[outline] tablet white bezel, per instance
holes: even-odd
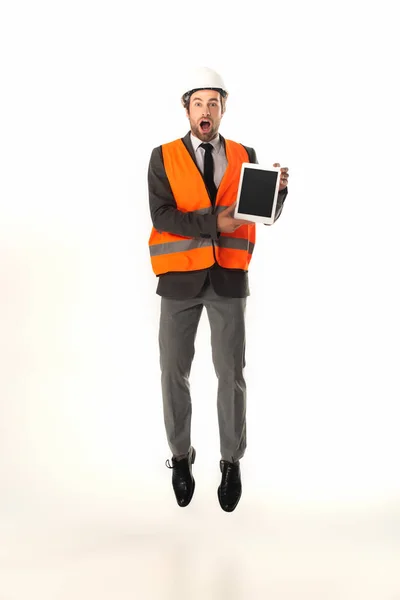
[[[245,213],[239,212],[239,207],[241,190],[245,169],[255,169],[280,173],[282,167],[268,167],[254,163],[242,163],[236,204],[234,212],[234,217],[238,219],[242,219],[257,223],[257,222],[272,225],[274,222],[279,188],[280,178],[278,175],[275,190],[271,217],[267,217],[256,215],[250,215]]]

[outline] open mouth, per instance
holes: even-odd
[[[210,121],[207,119],[202,119],[200,122],[200,128],[203,133],[208,133],[211,129],[211,121]]]

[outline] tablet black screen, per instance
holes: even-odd
[[[279,172],[260,170],[262,169],[245,168],[244,170],[241,191],[238,208],[241,213],[263,217],[272,217],[272,211],[276,184]]]

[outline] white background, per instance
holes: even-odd
[[[53,518],[134,513],[139,523],[160,498],[172,511],[174,502],[164,461],[169,455],[162,418],[158,355],[159,300],[147,246],[151,227],[147,190],[147,167],[152,148],[186,134],[189,126],[180,103],[188,67],[205,65],[220,71],[231,91],[220,131],[224,136],[255,148],[260,163],[279,162],[290,169],[289,195],[280,220],[272,227],[257,226],[257,243],[250,271],[251,294],[247,311],[248,450],[242,466],[247,506],[268,497],[287,505],[391,504],[399,500],[399,352],[398,131],[398,34],[393,3],[246,2],[188,3],[81,2],[3,2],[0,17],[1,90],[0,304],[0,511],[4,519],[30,513]],[[216,382],[211,359],[206,313],[199,328],[192,374],[193,442],[197,449],[197,474],[212,491],[201,502],[215,505],[214,483],[218,482],[219,447],[216,410]]]

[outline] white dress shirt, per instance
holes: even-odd
[[[222,143],[219,135],[209,142],[214,148],[212,152],[214,163],[214,180],[217,190],[219,186],[226,169],[228,163],[227,162],[224,146]],[[197,164],[201,172],[204,173],[204,161],[205,149],[200,147],[203,142],[191,133],[190,137],[196,159]]]

